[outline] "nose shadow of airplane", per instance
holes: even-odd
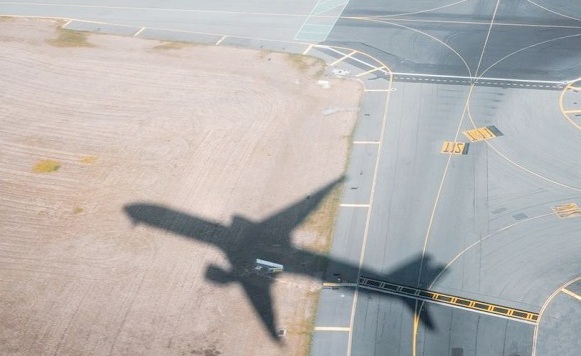
[[[298,226],[318,207],[324,198],[344,181],[343,176],[260,222],[254,222],[235,215],[230,226],[225,226],[217,222],[186,214],[165,206],[147,203],[135,203],[124,206],[124,211],[135,225],[143,224],[212,245],[221,250],[230,262],[230,271],[214,265],[209,265],[204,278],[214,284],[224,285],[235,282],[241,285],[249,301],[272,339],[277,342],[281,342],[276,325],[276,317],[272,301],[271,286],[277,276],[256,272],[256,258],[275,262],[284,266],[284,273],[298,274],[321,280],[330,280],[323,276],[326,268],[328,273],[337,271],[354,282],[359,275],[390,281],[416,280],[421,268],[423,285],[428,283],[443,270],[444,266],[431,263],[429,256],[417,256],[395,269],[385,274],[381,274],[365,269],[361,269],[356,265],[310,251],[297,248],[292,244],[291,233]],[[421,322],[430,330],[436,327],[425,310],[419,316]],[[388,295],[402,300],[417,315],[415,300],[398,296]]]

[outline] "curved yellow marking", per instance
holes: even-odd
[[[574,120],[569,117],[568,113],[573,113],[570,111],[565,110],[563,100],[567,91],[571,90],[575,90],[574,84],[577,82],[573,82],[571,83],[570,83],[565,87],[561,93],[559,100],[559,108],[564,117],[574,126],[578,129],[581,130],[581,126],[574,121]]]
[[[471,77],[472,73],[465,59],[456,50],[446,43],[432,35],[423,31],[407,26],[395,23],[385,20],[369,18],[358,18],[359,20],[380,23],[387,24],[398,27],[404,28],[423,35],[441,44],[447,48],[455,54],[462,61],[468,72],[468,76]]]
[[[421,312],[422,307],[423,309],[424,302],[420,302],[419,310],[418,307],[418,302],[417,299],[414,308],[413,331],[412,329],[413,334],[412,347],[412,355],[415,356],[417,353],[417,336],[420,318],[419,316]]]
[[[531,170],[514,161],[501,152],[489,141],[484,141],[490,149],[494,151],[498,155],[504,159],[518,168],[530,174],[548,182],[556,185],[576,191],[581,193],[581,188],[574,187],[554,180],[544,176]],[[470,98],[472,91],[470,91],[468,99],[467,108],[467,114],[474,128],[478,127],[477,126],[473,117],[470,110]]]
[[[483,77],[485,73],[491,69],[499,63],[512,56],[526,50],[531,48],[537,46],[551,42],[569,38],[581,36],[581,34],[575,34],[573,35],[569,35],[555,38],[539,42],[522,48],[507,55],[506,55],[498,60],[492,64],[481,73],[479,77]]]
[[[532,356],[536,356],[536,349],[538,337],[538,330],[543,315],[550,302],[564,289],[570,285],[577,282],[581,280],[581,276],[578,277],[567,282],[560,286],[555,290],[553,292],[545,301],[539,312],[537,322],[534,329],[533,338],[532,352]]]
[[[441,6],[429,9],[422,10],[413,12],[403,13],[392,15],[382,15],[374,16],[358,17],[361,18],[392,18],[400,16],[406,16],[419,14],[426,13],[434,11],[439,10],[459,4],[467,1],[469,0],[459,0],[459,1]]]
[[[440,272],[434,279],[430,285],[429,285],[428,289],[432,289],[433,286],[440,278],[449,267],[465,253],[477,245],[494,236],[509,229],[525,223],[530,222],[537,219],[555,215],[552,213],[545,214],[522,220],[506,226],[497,230],[490,234],[476,241],[470,245],[465,248],[454,257]]]

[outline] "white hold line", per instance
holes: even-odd
[[[533,80],[518,79],[506,78],[484,77],[458,76],[450,75],[423,74],[418,73],[393,72],[393,76],[423,77],[431,78],[454,79],[459,79],[475,81],[502,81],[506,82],[527,83],[555,84],[561,85],[569,83],[569,81],[555,81]]]

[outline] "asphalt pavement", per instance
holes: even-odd
[[[566,83],[581,76],[581,4],[574,1],[541,0],[379,1],[374,0],[273,2],[202,1],[176,2],[141,1],[70,1],[0,2],[1,15],[44,16],[70,19],[69,28],[153,38],[174,39],[305,53],[325,59],[334,68],[349,70],[347,76],[359,79],[367,89],[361,105],[331,256],[356,265],[388,282],[496,305],[488,310],[436,303],[348,286],[323,288],[312,346],[313,355],[576,355],[581,346],[579,337],[581,254],[581,175],[581,131],[565,117],[577,115],[576,100],[563,100]],[[509,314],[522,309],[538,319],[518,320]],[[330,264],[327,275],[328,282],[336,282],[340,269]],[[341,282],[357,283],[360,276],[341,274]]]

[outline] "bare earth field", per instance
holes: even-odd
[[[175,44],[111,36],[71,34],[57,29],[55,21],[0,18],[0,323],[1,354],[15,355],[255,355],[304,354],[308,350],[312,317],[320,284],[319,280],[284,273],[274,282],[272,292],[277,326],[288,331],[281,344],[274,343],[238,283],[214,284],[204,278],[209,264],[230,268],[223,252],[207,243],[141,224],[133,226],[123,206],[143,202],[167,206],[181,213],[229,225],[236,214],[257,222],[308,196],[343,173],[361,91],[358,83],[330,78],[329,90],[317,85],[323,64],[311,58],[239,49]],[[292,232],[293,242],[300,248],[323,251],[327,245],[338,192],[334,192],[313,218]]]

